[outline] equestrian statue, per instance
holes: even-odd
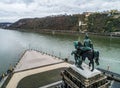
[[[89,35],[86,35],[84,40],[84,44],[83,44],[79,41],[74,41],[74,45],[75,49],[76,50],[72,51],[71,55],[74,55],[75,63],[75,65],[83,70],[84,70],[82,67],[82,62],[85,61],[86,58],[89,58],[87,59],[91,62],[89,62],[89,66],[90,68],[92,64],[92,68],[91,71],[95,70],[94,69],[94,60],[97,66],[98,64],[99,66],[99,51],[95,51],[93,47],[93,45],[91,41],[88,36]]]

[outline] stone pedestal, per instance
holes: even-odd
[[[99,74],[101,74],[101,72],[99,70],[95,69],[92,71],[90,69],[88,65],[84,63],[82,63],[82,68],[85,70],[83,70],[79,68],[75,65],[70,66],[70,68],[71,68],[75,71],[81,75],[86,78],[90,78],[95,76]]]
[[[62,76],[63,76],[63,80],[66,86],[71,88],[109,88],[109,83],[110,83],[107,79],[107,77],[103,74],[102,73],[102,72],[96,69],[93,70],[95,71],[91,71],[89,68],[89,66],[84,63],[83,62],[82,66],[84,70],[81,69],[74,65],[70,66],[70,67],[63,71]]]

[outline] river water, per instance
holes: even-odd
[[[33,33],[21,32],[12,30],[8,30],[0,29],[0,74],[7,71],[7,70],[10,66],[14,66],[20,58],[23,53],[26,49],[32,49],[41,50],[54,55],[59,56],[63,58],[68,58],[71,60],[75,60],[72,58],[74,57],[70,55],[72,51],[73,49],[74,51],[73,41],[79,40],[83,43],[84,35],[77,35],[59,34],[47,34]],[[107,69],[109,65],[109,70],[120,74],[120,38],[110,37],[91,35],[89,35],[94,45],[94,48],[100,52],[100,65],[95,67],[98,67],[102,68]],[[85,62],[88,63],[88,61]]]

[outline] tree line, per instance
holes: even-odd
[[[89,32],[101,33],[110,32],[120,31],[120,13],[114,14],[115,13],[110,14],[112,13],[93,13],[91,14],[87,17],[86,18],[86,14],[82,14],[66,15],[51,16],[40,18],[29,18],[21,19],[14,23],[7,28],[12,29],[19,29],[19,30],[21,29],[37,31],[40,31],[44,29],[49,30],[64,30],[75,31],[79,31],[79,27],[78,22],[81,21],[83,21],[81,22],[86,24],[88,25],[84,25],[87,27],[82,27],[81,26],[82,30],[87,30]],[[88,18],[87,19],[87,20],[84,19]]]

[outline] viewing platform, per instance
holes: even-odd
[[[59,76],[60,76],[60,68],[62,71],[63,67],[65,70],[65,68],[70,66],[72,65],[59,58],[55,57],[51,55],[46,54],[38,51],[31,50],[27,50],[23,55],[19,61],[14,69],[13,74],[11,78],[5,88],[19,88],[17,87],[20,81],[24,78],[32,75],[41,74],[42,74],[44,71],[46,75],[47,73],[45,72],[49,72],[53,71],[53,72],[57,70],[58,73],[56,73],[56,77]],[[50,79],[49,82],[50,83],[55,82],[60,80],[54,79],[55,80]],[[49,79],[45,79],[44,80],[40,76],[40,79],[38,76],[39,81],[42,81],[40,80],[44,81]],[[49,78],[50,78],[52,74],[49,74],[47,76],[49,75]],[[39,84],[39,82],[38,83],[38,87],[40,87]],[[31,86],[35,86],[37,85],[32,85],[31,83]],[[41,85],[44,86],[46,85]]]
[[[26,51],[22,57],[19,62],[16,66],[14,70],[14,72],[17,72],[26,70],[30,69],[37,68],[45,66],[47,66],[60,63],[64,62],[64,61],[56,57],[51,56],[43,53],[32,50],[28,50],[30,51]]]

